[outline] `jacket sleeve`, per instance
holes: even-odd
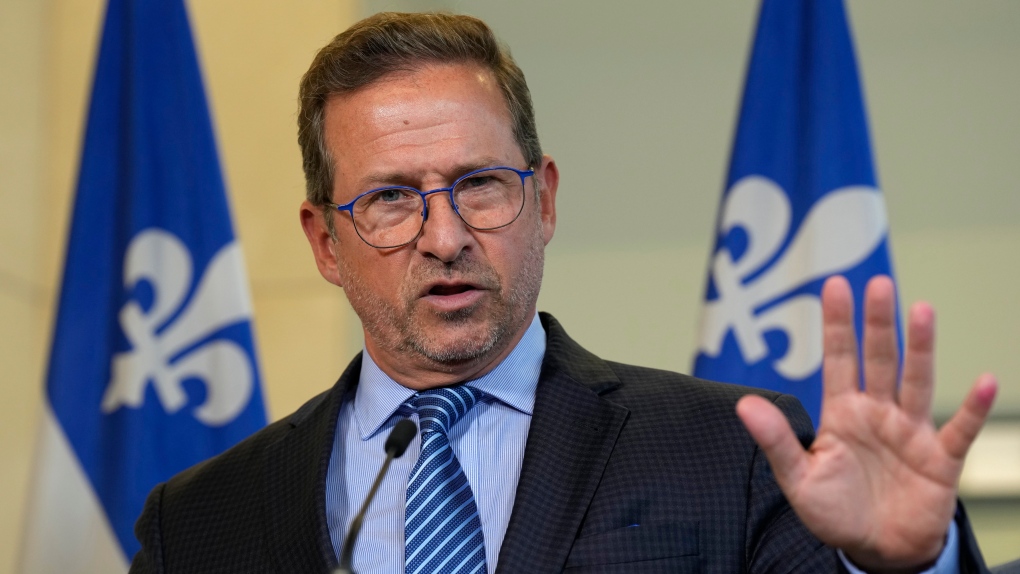
[[[833,548],[826,546],[805,527],[784,496],[777,483],[763,451],[756,447],[751,469],[747,515],[746,558],[749,572],[791,572],[804,573],[831,572],[845,572]],[[813,427],[809,417],[797,399],[786,394],[775,398],[775,403],[785,414],[802,445],[809,447],[814,438]]]
[[[962,503],[958,499],[956,513],[954,519],[958,528],[960,560],[960,574],[984,574],[990,572],[984,561]]]
[[[143,511],[135,525],[135,536],[141,543],[141,548],[133,558],[129,574],[149,574],[164,573],[164,568],[162,550],[161,516],[162,500],[165,484],[161,484],[156,486],[147,498]]]

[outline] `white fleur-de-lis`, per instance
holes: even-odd
[[[763,333],[777,329],[785,331],[789,342],[785,354],[774,361],[772,367],[788,379],[803,379],[818,371],[822,360],[821,333],[821,302],[815,294],[802,294],[771,304],[811,281],[851,269],[868,257],[887,235],[887,221],[883,200],[877,189],[865,186],[849,186],[832,191],[814,204],[788,246],[771,265],[763,269],[776,255],[790,232],[791,211],[788,197],[775,182],[760,176],[748,176],[735,183],[725,201],[719,233],[722,237],[736,227],[742,227],[747,237],[747,247],[737,260],[726,247],[718,249],[712,261],[711,272],[718,297],[703,306],[700,351],[711,357],[719,356],[727,331],[732,330],[745,362],[753,365],[769,356]]]
[[[192,281],[192,259],[187,248],[177,237],[163,230],[152,228],[140,232],[130,243],[124,261],[124,286],[129,292],[142,280],[148,281],[153,290],[153,302],[146,311],[135,299],[125,303],[118,316],[120,325],[132,348],[113,357],[111,378],[100,406],[105,414],[124,406],[138,409],[143,403],[146,385],[150,380],[163,407],[169,414],[180,410],[188,401],[182,382],[188,379],[199,379],[206,384],[206,399],[193,413],[198,420],[210,426],[224,425],[234,419],[249,402],[254,385],[252,361],[245,349],[227,339],[205,340],[222,328],[250,319],[252,306],[244,281],[245,274],[242,254],[236,242],[229,243],[214,255],[188,304],[181,308]]]

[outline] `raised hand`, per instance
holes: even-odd
[[[861,367],[854,330],[852,293],[845,279],[836,276],[825,283],[822,294],[824,331],[823,402],[817,438],[805,452],[782,413],[770,402],[758,396],[745,396],[737,405],[738,415],[767,456],[782,490],[804,525],[823,542],[842,549],[852,561],[867,571],[918,570],[934,561],[940,553],[955,510],[957,485],[966,454],[988,415],[998,387],[993,375],[979,376],[960,409],[937,431],[931,419],[934,354],[934,313],[929,304],[919,303],[910,308],[902,376],[899,388],[894,287],[890,277],[873,278],[866,288],[863,351],[864,390],[859,387]]]

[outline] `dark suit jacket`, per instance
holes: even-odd
[[[835,555],[804,528],[778,489],[765,459],[734,414],[735,401],[748,392],[763,394],[782,408],[805,443],[812,439],[811,422],[795,398],[737,386],[702,381],[678,374],[603,361],[577,345],[550,315],[541,315],[548,341],[516,497],[498,564],[500,573],[583,572],[829,572],[841,570]],[[134,559],[131,572],[270,572],[325,573],[337,564],[325,519],[325,481],[339,406],[358,381],[361,362],[359,355],[330,390],[221,455],[182,473],[152,491],[135,529],[143,548]],[[985,568],[965,520],[961,514],[962,572],[976,572]]]

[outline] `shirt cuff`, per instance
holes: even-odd
[[[959,545],[957,528],[955,520],[950,522],[945,545],[938,559],[933,567],[920,574],[959,574]],[[850,561],[844,554],[842,550],[837,550],[838,555],[843,564],[851,574],[867,574],[854,565]]]

